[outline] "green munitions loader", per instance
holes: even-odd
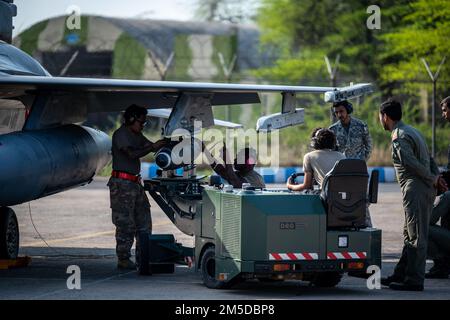
[[[326,178],[322,192],[301,193],[274,189],[255,190],[252,186],[238,189],[214,183],[215,178],[207,185],[201,185],[201,178],[156,178],[145,182],[145,187],[175,225],[184,233],[195,236],[195,252],[196,266],[201,272],[205,285],[210,288],[225,288],[243,280],[255,278],[264,281],[291,279],[310,281],[318,286],[336,286],[345,272],[362,275],[370,265],[381,267],[381,230],[365,227],[367,205],[377,201],[378,171],[372,171],[370,183],[366,165],[363,160],[345,159],[338,162]],[[161,260],[153,260],[154,268],[168,263],[164,255],[159,255]],[[187,251],[180,246],[179,254]]]
[[[354,159],[345,159],[338,162],[325,178],[322,189],[299,193],[283,189],[258,189],[244,185],[240,190],[221,183],[220,177],[212,176],[207,184],[202,177],[195,176],[194,157],[194,127],[188,121],[206,115],[210,124],[212,113],[199,113],[200,108],[195,107],[181,103],[171,112],[164,135],[170,136],[172,128],[183,127],[191,130],[191,161],[184,169],[184,176],[177,176],[174,170],[181,167],[174,164],[170,150],[162,150],[156,156],[156,162],[162,169],[158,177],[145,181],[145,188],[171,221],[184,233],[195,237],[195,248],[185,248],[176,243],[172,235],[140,235],[141,251],[139,265],[140,273],[159,272],[174,272],[173,264],[183,260],[185,256],[195,256],[196,267],[201,273],[205,285],[210,288],[225,288],[248,279],[258,279],[262,281],[276,281],[286,279],[308,280],[317,286],[331,287],[337,285],[345,272],[363,278],[369,266],[375,265],[381,268],[381,230],[367,227],[366,220],[369,204],[377,202],[378,184],[378,171],[372,171],[370,178],[365,161]],[[282,113],[262,117],[256,126],[258,130],[280,129],[303,122],[303,109],[295,109],[295,94],[283,92]],[[327,102],[359,96],[370,91],[370,85],[356,85],[345,89],[326,92],[325,98]]]

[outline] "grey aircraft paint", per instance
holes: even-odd
[[[18,204],[63,191],[72,187],[89,183],[92,179],[110,160],[111,141],[105,133],[90,128],[73,125],[66,125],[57,128],[40,130],[16,132],[0,136],[0,207]]]

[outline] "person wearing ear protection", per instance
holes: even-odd
[[[124,114],[124,122],[122,126],[113,133],[112,140],[112,174],[108,184],[110,191],[110,200],[112,212],[112,221],[116,228],[116,252],[118,259],[118,269],[136,269],[135,263],[130,260],[131,254],[131,249],[138,232],[151,232],[151,220],[150,205],[141,182],[140,173],[140,159],[151,152],[156,152],[167,144],[171,140],[163,139],[155,143],[148,140],[142,133],[147,121],[147,109],[143,107],[135,105],[131,105],[126,110]],[[140,244],[136,243],[137,248]]]
[[[262,189],[266,187],[263,177],[257,172],[254,169],[257,162],[257,158],[256,151],[252,148],[245,148],[239,151],[234,159],[233,164],[227,162],[228,156],[225,145],[223,146],[222,154],[223,163],[218,163],[204,147],[204,152],[210,160],[212,169],[222,178],[235,188],[242,188],[242,183],[249,183],[253,188]]]
[[[306,154],[305,155],[303,160],[304,182],[297,185],[289,178],[287,182],[287,188],[294,191],[301,191],[309,189],[313,189],[313,178],[319,184],[320,188],[327,173],[332,170],[337,161],[346,158],[344,154],[338,151],[335,151],[336,143],[336,139],[335,134],[331,130],[324,128],[315,128],[311,137],[311,148],[315,150]]]
[[[372,151],[372,140],[366,123],[352,116],[353,108],[352,104],[345,100],[333,104],[334,115],[340,120],[338,121],[328,128],[335,133],[337,142],[337,148],[336,150],[342,153],[348,158],[360,159],[366,161],[369,159]]]

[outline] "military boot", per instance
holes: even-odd
[[[119,259],[117,265],[118,269],[123,270],[136,270],[136,264],[129,259]]]
[[[403,282],[403,278],[396,275],[392,275],[390,276],[381,278],[381,281],[380,281],[383,286],[390,286],[391,283],[399,283]]]
[[[415,285],[411,284],[403,283],[392,282],[389,286],[390,289],[400,291],[422,291],[424,290],[424,286],[422,285]]]
[[[450,269],[448,263],[439,260],[435,260],[434,263],[433,267],[429,270],[429,272],[425,274],[425,278],[428,279],[448,279],[450,273]]]

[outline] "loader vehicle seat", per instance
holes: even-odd
[[[367,193],[369,175],[365,161],[357,159],[344,159],[337,162],[331,171],[325,177],[322,188],[321,196],[327,212],[327,228],[366,228],[366,219],[365,219],[367,207],[369,202],[369,197]]]

